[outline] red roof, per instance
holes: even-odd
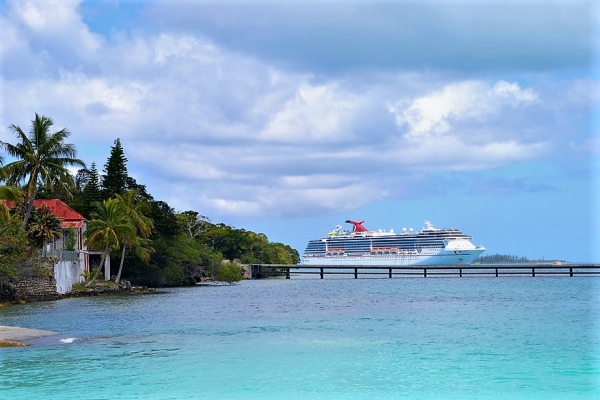
[[[53,214],[62,220],[61,224],[61,228],[81,228],[86,219],[80,214],[59,199],[36,199],[34,202],[34,206],[38,208],[45,204]],[[15,204],[9,201],[4,201],[9,208],[13,208]]]

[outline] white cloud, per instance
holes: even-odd
[[[354,115],[360,107],[360,95],[339,89],[335,84],[314,86],[304,83],[297,88],[295,97],[287,101],[283,107],[273,117],[260,135],[261,139],[266,140],[299,143],[324,143],[335,142],[346,139],[353,134],[350,126]]]
[[[284,186],[246,185],[242,183],[229,183],[223,182],[200,187],[195,190],[188,185],[167,201],[177,209],[183,210],[191,208],[198,208],[198,204],[202,204],[202,210],[207,210],[218,215],[238,216],[254,218],[258,216],[282,216],[289,217],[318,215],[322,213],[340,212],[352,210],[368,203],[385,197],[386,193],[379,190],[375,190],[366,182],[360,182],[339,187],[319,188],[312,187],[299,189]]]
[[[469,81],[465,82],[451,83],[431,94],[414,99],[409,107],[398,110],[396,106],[390,106],[390,112],[394,114],[398,125],[409,127],[404,137],[412,141],[432,140],[447,135],[460,135],[460,131],[456,128],[464,121],[472,120],[480,122],[485,121],[507,109],[528,106],[536,100],[537,96],[531,89],[521,89],[518,84],[500,81],[492,86],[483,81]]]
[[[102,166],[114,139],[120,136],[129,162],[129,172],[158,199],[164,199],[177,209],[194,209],[217,218],[227,215],[314,215],[318,213],[348,210],[403,192],[414,174],[422,177],[423,172],[479,170],[537,158],[559,146],[565,140],[553,125],[565,108],[581,109],[579,93],[588,87],[582,82],[566,82],[563,87],[573,87],[566,99],[563,90],[545,90],[499,79],[451,80],[428,73],[393,74],[359,73],[345,77],[319,76],[285,69],[246,54],[233,52],[200,35],[168,31],[149,35],[117,33],[108,40],[90,32],[77,11],[78,1],[58,2],[12,2],[6,17],[0,19],[8,33],[2,45],[3,65],[13,72],[26,65],[26,73],[5,75],[0,80],[3,95],[0,125],[27,124],[35,112],[52,117],[60,128],[66,125],[73,133],[72,140],[83,152],[79,157]],[[57,7],[56,22],[49,20],[48,8]],[[0,131],[0,139],[8,140],[9,131]]]
[[[24,1],[11,1],[8,17],[23,27],[20,33],[28,36],[32,39],[54,45],[54,51],[58,51],[59,47],[83,59],[89,61],[102,46],[103,40],[97,35],[92,33],[84,23],[78,11],[79,0],[28,0]]]
[[[155,54],[154,58],[154,62],[159,65],[168,63],[169,59],[176,58],[185,59],[196,62],[203,63],[208,63],[217,61],[218,55],[214,46],[208,42],[204,42],[194,37],[187,35],[179,35],[161,34],[155,41],[153,45]]]

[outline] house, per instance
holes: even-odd
[[[56,238],[50,243],[48,243],[45,250],[51,254],[56,253],[60,251],[64,251],[65,242],[69,236],[72,228],[75,233],[75,242],[74,251],[85,251],[86,247],[84,243],[83,235],[86,227],[86,219],[80,214],[59,199],[38,199],[34,201],[34,207],[39,208],[45,205],[50,209],[50,212],[61,220],[61,238]]]
[[[36,199],[33,206],[38,209],[44,205],[47,206],[52,214],[61,219],[60,229],[62,230],[60,238],[55,238],[42,249],[42,253],[47,257],[54,258],[55,262],[54,269],[58,293],[65,293],[71,290],[73,284],[84,281],[83,272],[90,272],[90,254],[99,254],[99,252],[93,251],[88,251],[84,241],[84,235],[87,225],[87,219],[59,199]],[[65,242],[74,231],[75,237],[74,246],[73,250],[65,250]],[[4,201],[9,208],[14,208],[14,203],[8,201]]]

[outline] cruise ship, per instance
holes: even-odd
[[[320,239],[310,240],[303,255],[302,264],[306,265],[359,266],[384,266],[439,265],[471,264],[486,249],[482,246],[478,247],[471,243],[472,238],[455,229],[439,229],[434,227],[430,221],[425,221],[425,225],[420,232],[416,233],[412,229],[403,228],[401,232],[397,234],[394,230],[386,231],[371,231],[363,226],[364,221],[347,220],[353,227],[352,231],[344,230],[339,225],[325,237]]]

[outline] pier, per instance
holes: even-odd
[[[320,279],[324,279],[325,275],[350,275],[356,279],[360,276],[366,277],[370,276],[391,278],[396,277],[420,277],[424,278],[445,277],[492,276],[498,277],[503,276],[565,276],[569,277],[580,276],[600,276],[600,264],[565,264],[560,265],[550,264],[513,264],[461,265],[432,265],[410,266],[391,266],[387,265],[377,266],[352,265],[346,266],[312,265],[263,264],[251,264],[250,267],[253,280],[273,276],[285,276],[287,280],[296,275],[319,275]]]

